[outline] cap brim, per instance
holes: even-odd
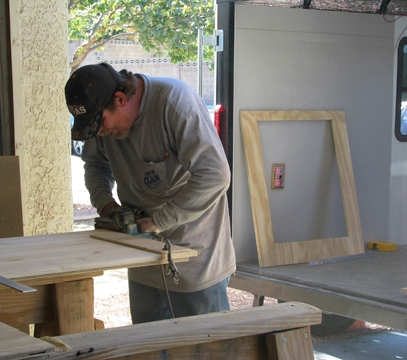
[[[98,114],[89,119],[84,119],[79,116],[74,119],[74,124],[71,130],[71,136],[72,140],[80,141],[84,141],[89,140],[95,137],[98,133],[101,126],[102,121],[103,117],[103,110]]]

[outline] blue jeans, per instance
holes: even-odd
[[[196,292],[184,293],[169,291],[169,295],[172,307],[175,317],[182,317],[221,311],[230,310],[229,302],[226,289],[230,279],[228,276],[226,279],[208,288]],[[168,304],[167,296],[165,291],[137,283],[133,281],[129,280],[130,310],[133,324],[155,321],[172,318]]]

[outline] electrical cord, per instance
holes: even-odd
[[[163,281],[166,294],[167,300],[167,305],[171,313],[172,318],[175,318],[175,315],[172,306],[168,288],[165,276],[164,267],[164,265],[161,265],[161,272]]]

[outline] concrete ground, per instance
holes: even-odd
[[[403,359],[407,359],[407,332],[403,331],[394,330],[390,331],[385,331],[364,335],[355,333],[353,337],[343,339],[341,335],[338,335],[336,340],[318,345],[314,345],[314,356],[315,360],[377,360]]]
[[[394,329],[378,329],[374,330],[367,328],[354,330],[345,332],[334,336],[313,338],[314,348],[314,356],[315,360],[382,360],[407,359],[407,332]],[[88,193],[84,185],[83,170],[83,162],[79,157],[71,156],[72,172],[73,199],[75,211],[75,216],[77,220],[83,220],[95,214],[95,210],[91,207]],[[127,288],[127,279],[123,285]],[[88,226],[88,223],[83,226]]]

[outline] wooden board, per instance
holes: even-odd
[[[52,277],[60,277],[69,274],[111,269],[136,267],[163,264],[167,263],[167,253],[159,254],[148,251],[146,241],[151,243],[151,250],[157,247],[156,241],[142,239],[145,250],[136,249],[96,239],[90,236],[115,237],[116,233],[106,230],[93,230],[90,231],[22,237],[0,239],[0,274],[7,278],[22,282],[35,278],[42,279],[44,284],[57,282]],[[191,257],[196,256],[197,251],[179,247],[173,248],[172,257],[175,262],[186,261]],[[130,238],[136,238],[130,235],[119,234],[122,239]]]
[[[269,359],[287,360],[298,359],[314,359],[313,348],[311,338],[311,331],[309,326],[309,327],[292,330],[280,332],[273,334],[268,334],[266,337]]]
[[[364,253],[364,245],[351,158],[344,112],[338,111],[240,111],[240,118],[248,177],[250,195],[259,263],[260,267],[291,264]],[[307,120],[322,120],[331,122],[340,182],[347,236],[295,242],[275,243],[274,240],[265,172],[263,165],[263,158],[258,125],[259,121],[269,122],[274,121],[305,121]]]
[[[0,156],[0,198],[1,202],[0,211],[0,238],[19,236],[23,236],[23,224],[22,207],[20,181],[19,160],[18,156]]]
[[[182,357],[185,359],[192,359],[200,345],[223,340],[239,338],[261,334],[265,334],[275,331],[282,331],[321,323],[321,313],[319,309],[302,303],[288,302],[282,304],[244,309],[235,311],[214,313],[147,323],[105,330],[54,337],[54,339],[64,345],[66,351],[38,357],[38,359],[77,359],[78,350],[85,359],[109,359],[113,358],[128,359],[130,355],[139,354],[145,354],[147,359],[148,353],[156,351],[161,352],[153,359],[159,359],[172,349],[190,346],[189,352],[190,356]],[[224,358],[219,347],[211,354],[213,359]],[[233,347],[225,350],[232,353]],[[242,358],[238,356],[234,358]]]
[[[76,332],[90,331],[94,329],[94,305],[93,278],[79,281],[58,283],[53,288],[54,310],[56,317],[58,320],[58,334],[70,334]]]
[[[55,348],[52,344],[32,337],[14,328],[4,324],[0,322],[0,360],[7,360],[20,358],[26,356],[44,353],[54,352]]]
[[[91,235],[91,237],[97,239],[111,242],[116,244],[150,252],[162,255],[166,255],[168,251],[164,249],[165,243],[160,241],[151,240],[144,238],[140,237],[117,232],[112,232],[110,231],[103,234],[99,234]],[[191,251],[190,249],[181,246],[171,245],[171,251],[174,251],[178,256],[184,253],[188,258]]]

